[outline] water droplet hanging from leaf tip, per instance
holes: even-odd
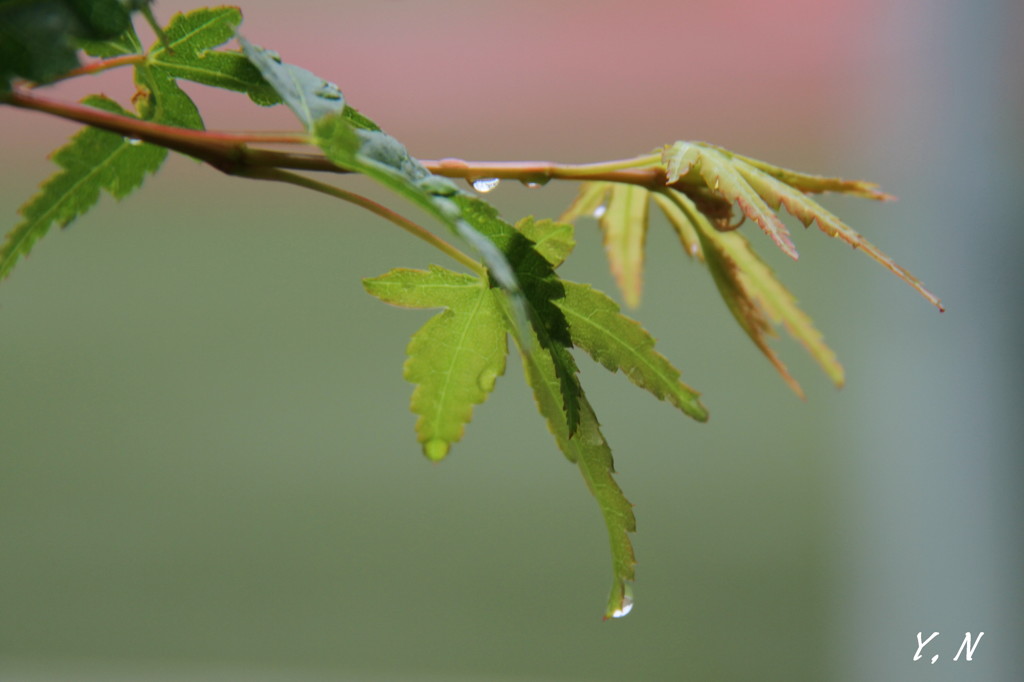
[[[446,441],[442,439],[433,439],[424,443],[423,449],[425,456],[432,461],[439,461],[445,457],[448,453],[451,445]]]
[[[633,595],[631,587],[628,584],[625,588],[620,606],[612,612],[611,617],[616,619],[624,617],[630,613],[634,605]]]
[[[607,209],[607,205],[602,204],[593,209],[592,215],[595,219],[599,219],[603,217]]]

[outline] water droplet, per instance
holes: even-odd
[[[607,205],[602,204],[593,209],[592,215],[595,219],[599,219],[603,217],[607,209]]]
[[[479,178],[471,181],[471,184],[474,190],[481,193],[488,193],[495,189],[499,184],[500,180],[497,178]]]
[[[611,617],[614,618],[620,618],[624,617],[630,613],[634,605],[632,589],[630,585],[626,585],[620,607],[612,612]]]
[[[521,184],[526,188],[533,189],[541,188],[550,182],[551,177],[547,175],[542,175],[540,174],[527,177],[520,180]]]
[[[134,146],[138,146],[144,143],[143,142],[142,140],[137,138],[125,138],[126,141],[129,145]]]
[[[323,81],[321,85],[316,89],[315,94],[321,98],[331,100],[343,100],[343,95],[336,85],[327,81]]]
[[[690,244],[689,249],[691,256],[697,256],[699,252],[699,247],[698,243],[694,242]]]
[[[442,439],[434,439],[424,443],[423,449],[426,457],[434,462],[439,461],[445,457],[448,453],[451,445],[446,441]]]
[[[486,392],[491,392],[494,388],[497,379],[500,374],[492,369],[486,369],[481,372],[478,378],[478,385],[480,389]]]

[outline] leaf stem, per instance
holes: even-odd
[[[146,59],[146,55],[140,54],[131,54],[105,59],[97,60],[83,65],[73,69],[48,82],[47,85],[83,75],[93,75],[111,69],[123,66],[135,65],[144,63]],[[35,87],[40,84],[32,84],[31,87]]]
[[[245,144],[252,142],[290,144],[309,144],[309,136],[304,133],[238,133],[196,130],[164,125],[104,111],[85,105],[61,102],[14,89],[3,101],[16,107],[40,111],[136,139],[155,144],[195,157],[223,170],[228,166],[238,163],[244,155]]]
[[[232,171],[233,175],[250,178],[283,182],[315,191],[346,201],[365,209],[391,222],[413,236],[429,244],[469,268],[482,277],[486,277],[486,268],[480,263],[420,225],[376,202],[361,195],[294,173],[276,168],[254,167],[242,167]]]
[[[255,167],[347,173],[352,171],[337,166],[322,154],[289,152],[266,149],[251,149],[248,144],[310,145],[311,141],[308,133],[203,131],[168,126],[110,113],[82,105],[56,101],[15,89],[2,100],[16,107],[40,111],[162,146],[195,157],[225,172],[236,174],[243,167]],[[446,177],[472,179],[490,177],[542,184],[550,179],[580,181],[608,181],[642,186],[652,190],[665,189],[667,176],[659,161],[660,154],[650,154],[629,159],[588,164],[561,164],[543,161],[512,162],[468,161],[450,158],[421,161],[431,172]],[[687,174],[670,186],[689,196],[709,210],[728,213],[730,205],[706,187],[696,174]]]

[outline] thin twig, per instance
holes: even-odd
[[[485,278],[487,269],[480,263],[420,225],[391,210],[361,195],[287,171],[274,168],[244,167],[232,171],[233,175],[249,178],[276,181],[294,185],[325,194],[351,203],[367,210],[391,222],[413,236],[426,242]]]

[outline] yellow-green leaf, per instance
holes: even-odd
[[[411,308],[446,308],[414,334],[408,346],[404,374],[406,380],[415,385],[411,403],[412,412],[419,415],[416,430],[425,455],[435,461],[445,457],[452,444],[460,440],[471,417],[474,405],[484,402],[494,387],[496,379],[504,373],[507,347],[504,317],[496,302],[499,292],[491,289],[477,277],[432,266],[429,271],[396,269],[382,276],[362,281],[368,292],[387,303]]]
[[[598,220],[603,233],[605,248],[612,272],[628,306],[635,308],[639,305],[643,282],[644,249],[648,223],[648,190],[641,186],[616,183],[612,185],[606,209]]]
[[[733,157],[725,150],[695,142],[680,141],[666,147],[663,152],[662,161],[667,174],[667,184],[672,184],[692,169],[697,170],[709,188],[719,193],[727,200],[738,204],[745,215],[757,223],[762,230],[789,256],[796,259],[798,255],[787,228],[765,201],[734,166]]]
[[[790,334],[802,344],[835,384],[840,387],[844,381],[844,372],[833,351],[825,344],[822,336],[810,319],[797,305],[795,298],[775,277],[771,270],[750,248],[746,239],[737,232],[721,232],[715,229],[707,218],[699,212],[691,201],[680,193],[669,190],[666,194],[680,210],[678,215],[687,218],[699,236],[706,263],[725,302],[740,325],[798,395],[803,396],[803,391],[776,353],[767,343],[768,337],[774,335],[774,325],[782,324]]]
[[[782,206],[806,226],[815,221],[821,230],[830,236],[838,238],[864,252],[906,282],[941,311],[942,302],[905,269],[810,197],[807,193],[836,192],[878,200],[889,200],[893,197],[880,191],[874,183],[810,175],[782,168],[705,143],[680,141],[664,147],[662,161],[669,185],[696,171],[708,186],[729,201],[736,201],[745,215],[753,220],[789,255],[796,258],[796,251],[785,227],[775,212]]]
[[[563,222],[556,222],[549,220],[536,220],[532,216],[521,219],[514,227],[534,243],[534,249],[546,259],[551,266],[557,268],[568,256],[575,246],[574,229],[571,224]]]
[[[805,227],[815,222],[822,231],[832,237],[838,238],[855,248],[860,250],[895,274],[916,290],[931,303],[943,311],[942,302],[905,269],[894,262],[891,258],[838,218],[802,192],[790,186],[774,174],[763,168],[764,164],[758,167],[745,163],[738,163],[737,168],[755,190],[777,209],[781,206],[803,223]],[[850,193],[859,193],[856,189]]]

